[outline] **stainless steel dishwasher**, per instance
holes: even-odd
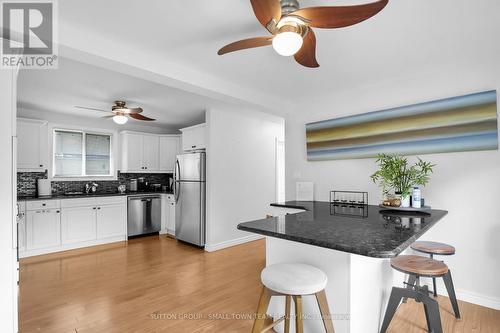
[[[128,229],[127,233],[129,237],[159,232],[161,228],[161,199],[159,195],[139,195],[128,197],[128,218],[127,223]]]

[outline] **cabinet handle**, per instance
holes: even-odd
[[[45,202],[44,204],[43,202],[42,206],[46,206]]]
[[[97,207],[98,210],[102,209],[100,208],[102,207]]]
[[[93,210],[96,210],[97,207],[93,207]]]
[[[192,145],[194,146],[191,146],[191,148],[196,148],[196,145]]]
[[[42,163],[41,165],[40,163],[39,167],[43,167]]]
[[[57,209],[56,213],[60,213],[59,209],[58,211]]]

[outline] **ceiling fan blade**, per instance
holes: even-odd
[[[224,55],[224,54],[245,49],[260,47],[267,46],[272,44],[272,37],[259,37],[255,38],[252,38],[238,41],[227,45],[222,48],[218,51],[218,55]]]
[[[143,111],[143,109],[139,107],[134,108],[124,107],[113,106],[112,109],[113,112],[118,112],[126,114],[133,114],[142,113]]]
[[[314,7],[306,8],[293,12],[293,15],[301,16],[311,21],[309,24],[311,27],[324,28],[338,28],[350,26],[366,20],[372,17],[385,8],[389,0],[381,0],[376,2],[361,5],[345,6],[334,6]]]
[[[149,121],[154,121],[156,120],[151,118],[141,115],[142,114],[132,113],[128,115],[131,116],[129,117],[136,119],[136,120]]]
[[[320,66],[316,59],[316,38],[313,29],[309,28],[307,33],[304,38],[303,44],[301,48],[294,56],[295,60],[300,64],[306,67],[313,68],[317,68]]]
[[[88,107],[78,106],[74,106],[75,108],[89,110],[97,111],[106,112],[110,112],[109,110],[105,110],[101,109]]]
[[[272,33],[272,29],[268,25],[273,19],[276,25],[281,18],[282,14],[281,9],[281,5],[279,0],[251,0],[251,4],[256,17],[263,26]]]

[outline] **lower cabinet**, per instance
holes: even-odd
[[[26,215],[26,250],[33,250],[57,247],[61,245],[61,236],[60,232],[61,228],[61,222],[60,209],[50,209],[46,210],[42,210],[28,211]]]
[[[72,243],[88,241],[96,239],[96,207],[77,207],[73,208],[63,208],[61,215],[61,238],[62,244],[72,244]]]
[[[127,217],[127,211],[126,206],[119,204],[104,206],[97,207],[97,238],[105,238],[123,236],[127,234],[127,223],[126,225]]]
[[[72,199],[66,199],[58,201],[53,200],[27,202],[27,209],[25,217],[25,230],[23,230],[22,218],[19,222],[19,243],[20,257],[24,257],[107,243],[127,239],[127,197],[107,197]],[[22,240],[25,236],[26,240],[26,248],[22,247]]]
[[[172,200],[167,200],[167,230],[173,235],[175,235],[175,220],[176,216],[175,207],[175,202],[172,198]]]
[[[162,228],[161,233],[166,234],[175,235],[175,199],[173,194],[162,194]]]

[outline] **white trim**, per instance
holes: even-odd
[[[250,235],[248,236],[247,236],[231,240],[222,242],[217,244],[209,244],[205,245],[205,251],[209,252],[213,252],[224,249],[230,247],[240,245],[249,242],[250,242],[265,238],[261,235]]]
[[[184,132],[185,130],[189,130],[197,128],[206,127],[207,125],[206,121],[205,123],[195,125],[179,129],[179,131]]]
[[[500,298],[493,297],[488,295],[485,295],[470,291],[456,288],[455,292],[458,300],[459,300],[497,310],[500,310]],[[438,295],[448,297],[445,286],[441,279],[437,279],[437,283]],[[428,286],[429,290],[432,290],[432,280],[428,279],[423,284]]]
[[[500,298],[497,298],[465,290],[456,290],[457,298],[460,300],[490,308],[500,310]]]

